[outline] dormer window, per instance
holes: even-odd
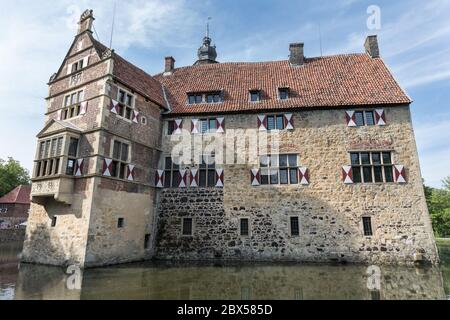
[[[289,99],[289,88],[285,87],[280,87],[282,88],[278,88],[278,95],[280,100],[285,100]]]
[[[250,101],[253,102],[257,102],[261,101],[261,91],[259,90],[251,90],[249,91],[250,97]]]
[[[195,93],[189,93],[188,96],[188,104],[213,103],[218,103],[223,102],[223,98],[221,92],[219,91],[211,91],[213,92]]]
[[[201,94],[188,94],[188,100],[189,104],[198,104],[203,102],[203,95]]]
[[[206,94],[206,102],[209,103],[215,103],[222,102],[221,95],[221,93],[219,92],[211,92]]]

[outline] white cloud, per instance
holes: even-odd
[[[443,121],[419,123],[415,126],[415,133],[417,145],[418,147],[422,172],[426,184],[435,187],[441,187],[441,180],[445,177],[450,175],[450,120],[441,120]]]

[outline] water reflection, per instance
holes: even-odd
[[[14,298],[19,299],[244,299],[369,299],[444,299],[445,295],[440,270],[435,268],[381,267],[379,277],[379,283],[373,287],[373,276],[365,266],[271,265],[228,265],[224,266],[204,265],[176,265],[164,263],[146,263],[85,270],[82,275],[81,290],[68,290],[67,281],[72,275],[68,275],[60,268],[21,264],[17,280]]]

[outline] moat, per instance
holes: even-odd
[[[23,264],[17,264],[22,245],[18,243],[0,244],[0,300],[23,299],[251,299],[288,299],[292,300],[313,299],[443,299],[450,298],[449,246],[439,246],[443,263],[439,268],[433,267],[422,268],[383,266],[379,268],[357,265],[312,265],[290,264],[192,264],[172,264],[157,262],[136,263],[110,267],[84,270],[80,278],[73,279],[63,268]],[[81,289],[77,289],[77,284],[81,284]]]

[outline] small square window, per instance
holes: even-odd
[[[287,88],[280,88],[278,89],[279,93],[279,99],[281,100],[285,100],[289,98],[289,89]]]
[[[261,100],[261,92],[258,90],[254,90],[250,91],[250,101],[255,102],[257,102]]]
[[[53,215],[51,223],[51,227],[55,227],[57,222],[57,218],[58,217],[54,216]]]
[[[118,228],[123,228],[124,226],[124,218],[118,218],[117,227]]]

